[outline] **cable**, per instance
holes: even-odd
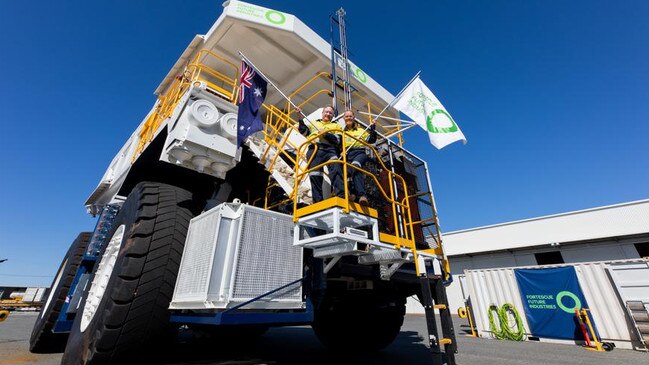
[[[515,341],[523,341],[525,336],[525,331],[522,319],[514,305],[509,303],[506,303],[500,308],[499,313],[499,317],[502,329],[507,339]],[[510,326],[508,312],[512,314],[515,320],[516,328],[516,332],[513,331],[512,326]]]
[[[488,309],[488,312],[489,326],[492,333],[497,339],[503,339],[504,337],[504,332],[502,328],[502,322],[500,329],[497,328],[494,319],[493,312],[496,312],[497,315],[499,315],[499,310],[497,306],[492,304]]]
[[[525,331],[521,316],[520,315],[512,303],[506,303],[499,308],[493,304],[488,308],[488,316],[490,329],[495,338],[500,339],[506,339],[514,341],[523,341],[525,337]],[[516,331],[513,330],[513,326],[509,324],[509,319],[508,312],[511,313],[515,320]],[[495,311],[499,319],[499,324],[500,328],[497,329],[493,313]]]

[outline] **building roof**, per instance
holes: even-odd
[[[649,199],[636,201],[546,216],[450,232],[444,235],[444,246],[447,256],[503,250],[524,248],[534,246],[616,237],[649,233]]]

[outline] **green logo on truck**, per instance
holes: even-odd
[[[266,20],[273,24],[280,25],[285,23],[286,22],[286,18],[284,14],[280,12],[272,10],[268,10],[270,11],[266,11],[265,16]]]

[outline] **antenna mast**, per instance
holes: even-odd
[[[352,92],[352,87],[350,81],[350,76],[351,72],[348,60],[348,51],[346,39],[345,11],[342,7],[336,12],[337,18],[332,15],[330,18],[331,22],[330,30],[331,34],[332,85],[333,101],[333,106],[336,114],[338,114],[338,110],[337,105],[338,101],[337,96],[338,78],[336,74],[336,63],[343,71],[342,83],[343,88],[345,108],[351,110],[352,104],[351,94]],[[334,22],[338,24],[338,38],[340,47],[339,51],[336,47],[334,26]]]
[[[341,51],[342,60],[344,65],[343,70],[344,70],[343,75],[343,84],[345,107],[351,110],[352,104],[351,96],[350,79],[350,69],[348,59],[348,52],[346,40],[345,12],[342,6],[337,12],[338,17],[339,31]]]

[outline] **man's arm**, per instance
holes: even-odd
[[[310,131],[307,125],[306,125],[302,119],[301,118],[298,122],[298,130],[303,136],[307,137],[310,133]]]
[[[377,134],[375,126],[375,122],[373,122],[370,124],[369,131],[369,135],[366,141],[371,144],[375,143],[377,139]]]

